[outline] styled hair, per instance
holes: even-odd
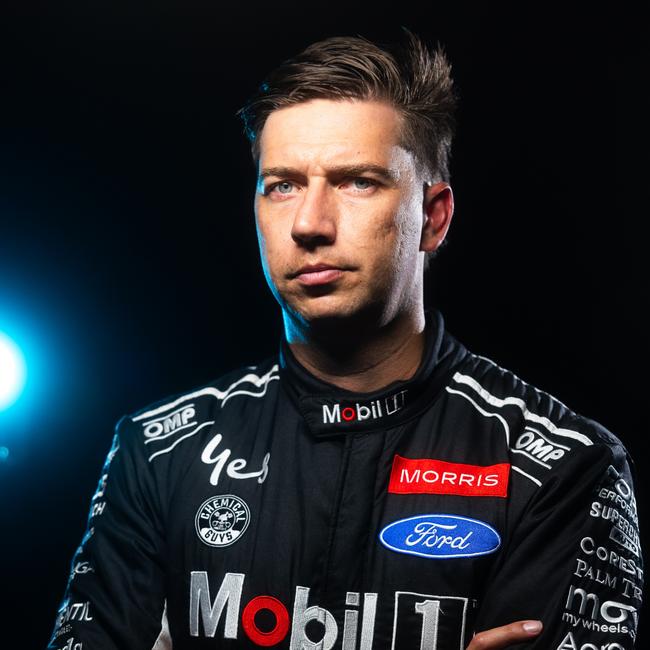
[[[268,74],[256,91],[236,113],[243,121],[245,134],[250,142],[254,163],[258,165],[260,154],[259,137],[270,112],[314,99],[350,99],[383,101],[395,108],[401,118],[400,145],[414,155],[417,171],[433,182],[450,181],[449,163],[456,124],[454,114],[458,99],[451,76],[451,67],[439,43],[434,51],[430,50],[420,38],[403,26],[407,43],[380,46],[361,36],[336,36],[311,44],[299,54],[283,62]],[[432,255],[428,253],[425,260],[425,269]]]

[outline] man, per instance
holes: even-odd
[[[446,331],[441,312],[423,308],[423,272],[428,259],[442,246],[454,211],[448,168],[455,100],[449,67],[441,51],[432,53],[410,32],[406,49],[392,53],[361,38],[333,38],[313,45],[274,71],[242,111],[258,173],[255,214],[264,275],[282,310],[285,331],[278,354],[191,391],[169,397],[120,420],[91,508],[87,532],[78,550],[49,648],[279,648],[328,650],[504,648],[521,643],[537,650],[629,649],[634,643],[643,579],[630,460],[621,442],[600,424],[585,417],[486,358],[473,353]]]

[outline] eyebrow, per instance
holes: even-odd
[[[381,178],[385,181],[392,184],[396,184],[399,179],[399,173],[383,166],[369,163],[361,163],[363,164],[343,165],[337,165],[327,168],[326,173],[329,176],[356,176],[365,173],[371,173]],[[261,180],[270,176],[284,177],[289,176],[304,178],[304,174],[296,168],[280,166],[264,168],[259,174],[258,179]]]

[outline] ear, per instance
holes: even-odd
[[[434,184],[426,183],[424,187],[423,212],[423,222],[420,246],[420,251],[431,252],[437,250],[445,239],[453,215],[454,205],[452,187],[447,182],[439,182]]]

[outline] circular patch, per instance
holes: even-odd
[[[195,526],[199,538],[208,545],[216,547],[221,547],[230,545],[237,541],[248,527],[250,520],[250,512],[246,503],[240,498],[234,495],[219,495],[208,499],[200,506],[195,518]]]

